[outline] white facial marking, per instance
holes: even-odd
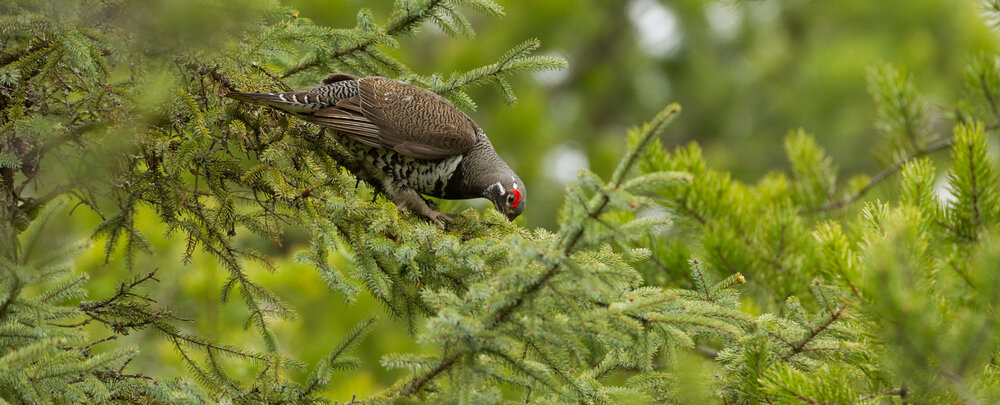
[[[484,195],[488,195],[493,188],[499,188],[502,194],[503,190],[502,183],[498,181],[498,182],[488,186],[484,191]]]

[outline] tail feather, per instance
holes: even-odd
[[[323,103],[319,99],[318,95],[305,92],[263,93],[233,92],[229,92],[225,96],[242,102],[266,106],[275,108],[292,113],[309,113],[314,112],[323,107]]]

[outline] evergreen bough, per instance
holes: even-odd
[[[586,170],[567,188],[558,230],[525,230],[494,212],[463,211],[448,233],[377,200],[346,171],[353,162],[322,130],[285,116],[220,101],[219,89],[283,90],[335,71],[396,77],[432,89],[467,109],[476,106],[463,88],[494,83],[508,102],[515,102],[508,75],[566,65],[559,59],[530,55],[539,45],[532,39],[508,51],[497,63],[449,76],[416,74],[385,51],[430,22],[449,35],[473,36],[463,9],[498,17],[503,10],[490,0],[399,0],[385,25],[364,9],[351,29],[321,27],[274,3],[189,2],[207,13],[242,17],[224,40],[190,41],[162,37],[174,21],[144,21],[149,27],[130,32],[130,19],[165,4],[88,0],[11,1],[0,4],[0,310],[0,399],[9,403],[151,402],[297,403],[330,402],[322,393],[340,371],[378,366],[410,372],[383,392],[351,403],[686,403],[704,399],[734,403],[978,403],[1000,398],[998,305],[1000,297],[997,164],[989,153],[988,135],[1000,127],[1000,58],[983,55],[970,64],[967,81],[977,98],[959,104],[952,133],[940,135],[927,122],[928,107],[907,75],[887,65],[872,70],[870,83],[885,144],[886,170],[839,184],[836,165],[805,130],[791,132],[785,143],[792,168],[747,185],[708,167],[695,143],[667,151],[657,138],[681,109],[671,105],[629,136],[631,146],[607,181]],[[139,269],[109,297],[85,298],[86,277],[73,270],[72,261],[90,243],[55,240],[49,228],[70,205],[87,207],[104,218],[94,235],[105,237],[108,256],[120,248],[128,262],[152,247],[135,225],[138,210],[152,209],[169,232],[186,240],[185,260],[200,248],[214,256],[230,272],[220,298],[241,300],[266,349],[258,352],[195,336],[177,326],[184,316],[147,299],[157,274]],[[387,315],[406,320],[408,337],[432,349],[433,354],[385,353],[379,365],[361,363],[349,354],[370,330],[375,318],[360,323],[299,381],[291,375],[307,366],[280,355],[268,322],[296,316],[293,308],[247,275],[247,261],[274,268],[272,258],[233,243],[237,232],[251,232],[278,243],[281,230],[292,225],[309,231],[312,242],[294,257],[315,267],[332,291],[350,302],[363,293],[380,300]],[[166,381],[128,371],[137,348],[114,346],[115,339],[134,330],[156,331],[188,365],[188,378]],[[225,357],[256,364],[261,371],[250,380],[229,375],[219,362]],[[943,202],[930,153],[951,147]],[[899,178],[894,199],[859,201]],[[331,265],[332,251],[353,259],[348,269]],[[86,333],[86,325],[103,325],[98,334]]]

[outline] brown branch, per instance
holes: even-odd
[[[595,208],[587,210],[588,217],[597,218],[607,206],[610,200],[609,191],[618,190],[626,175],[638,159],[640,153],[645,147],[669,120],[679,112],[679,108],[675,107],[662,116],[648,131],[646,136],[632,149],[628,153],[613,175],[607,187],[609,189],[601,195],[599,202]],[[518,295],[512,303],[499,309],[491,319],[487,319],[487,328],[491,328],[506,319],[512,312],[523,304],[524,300],[534,294],[538,289],[552,278],[562,266],[565,259],[569,257],[584,233],[584,227],[580,226],[563,240],[568,240],[563,249],[563,260],[552,265],[540,278],[536,280]]]
[[[984,74],[979,74],[979,80],[981,89],[983,92],[984,97],[987,101],[991,111],[994,116],[1000,123],[1000,111],[998,108],[996,101],[989,91],[989,87],[986,82],[986,78]]]
[[[436,367],[416,380],[400,394],[403,396],[409,396],[419,391],[422,387],[439,374],[453,365],[459,358],[465,354],[465,350],[461,350],[445,359]]]
[[[979,191],[977,185],[975,159],[971,158],[974,153],[974,145],[970,143],[968,146],[970,158],[969,163],[970,175],[971,177],[969,182],[971,186],[970,192],[972,199],[971,204],[973,211],[973,216],[974,224],[978,227],[981,223],[980,219],[979,198]]]
[[[375,318],[369,318],[357,333],[350,337],[337,351],[330,356],[329,364],[332,364],[357,338],[363,334],[364,330],[371,326],[375,322]],[[318,384],[319,380],[317,379],[310,384],[305,390],[300,393],[299,398],[303,399],[308,397]]]
[[[13,278],[14,282],[6,299],[0,307],[0,320],[2,320],[6,315],[11,305],[14,301],[19,295],[24,285],[21,279],[15,275]]]
[[[679,199],[676,201],[677,205],[675,205],[702,225],[708,225],[708,220],[699,214],[692,208],[687,205],[687,199],[686,198],[682,199]]]
[[[418,12],[408,12],[404,18],[390,23],[389,27],[386,31],[387,36],[395,36],[410,31],[415,25],[423,22],[430,18],[431,14],[430,12],[440,4],[442,0],[432,0]],[[317,57],[310,61],[294,67],[290,69],[280,76],[280,79],[284,79],[313,67],[320,65],[325,60],[335,60],[356,52],[368,50],[368,47],[376,44],[376,39],[373,37],[358,43],[352,47],[338,51],[328,57]]]
[[[127,295],[131,295],[131,289],[151,279],[155,281],[160,281],[154,277],[157,270],[153,270],[153,271],[131,283],[127,285],[124,283],[120,284],[118,291],[115,295],[104,300],[95,302],[85,302],[80,304],[80,309],[85,312],[90,312],[105,306]]]
[[[708,301],[714,301],[711,296],[709,291],[708,286],[704,278],[703,270],[700,267],[700,262],[697,260],[692,260],[692,264],[696,271],[701,285],[705,294],[705,299]]]
[[[175,332],[163,327],[158,323],[154,323],[155,328],[162,333],[168,336],[174,341],[175,345],[179,345],[183,341],[189,344],[203,348],[209,351],[212,349],[237,357],[244,358],[251,358],[257,361],[267,361],[271,358],[269,356],[250,352],[243,352],[230,348],[196,340]]]
[[[788,387],[784,385],[779,385],[781,389],[792,395],[798,399],[806,403],[811,404],[820,404],[822,403],[815,400],[805,396]]]
[[[841,316],[848,305],[847,304],[843,304],[836,313],[832,314],[822,325],[812,330],[808,336],[800,342],[792,346],[792,351],[782,358],[787,361],[793,356],[802,352],[806,345],[816,338],[820,333],[826,329]]]
[[[940,140],[918,150],[891,165],[872,177],[870,181],[856,193],[842,200],[835,201],[819,206],[803,209],[805,213],[815,213],[840,209],[849,205],[857,201],[882,181],[895,173],[901,169],[903,165],[915,159],[952,146],[955,140],[954,137]]]
[[[112,340],[116,340],[120,335],[111,335],[104,338],[100,339],[88,344],[85,346],[80,348],[84,354],[89,356],[89,350],[94,346],[101,343]]]
[[[290,69],[280,76],[280,79],[285,79],[291,76],[313,67],[320,65],[325,58],[316,57],[312,60],[294,67]],[[375,42],[371,39],[366,41],[359,43],[353,47],[338,51],[332,55],[327,59],[335,60],[352,53],[365,50]]]
[[[462,81],[451,82],[447,87],[438,90],[438,94],[448,94],[468,85],[478,81],[484,81],[490,78],[494,78],[498,77],[507,70],[509,63],[520,56],[530,53],[530,45],[510,55],[498,63],[495,64],[496,66],[488,72],[480,76],[475,77]]]
[[[74,287],[86,280],[86,276],[81,276],[72,282],[63,286],[58,289],[53,291],[40,299],[41,302],[46,302],[64,292],[69,290]]]
[[[854,400],[854,402],[862,402],[867,400],[876,398],[884,396],[899,396],[904,398],[908,396],[908,390],[904,388],[894,388],[889,390],[863,395]]]
[[[40,50],[43,50],[54,42],[54,39],[42,39],[36,34],[32,40],[33,41],[38,41],[33,45],[26,48],[19,52],[4,53],[0,54],[0,66],[5,66],[15,62],[25,56]]]
[[[607,206],[610,201],[609,192],[618,189],[644,149],[660,131],[680,110],[678,106],[672,106],[650,127],[646,131],[634,148],[630,149],[612,175],[594,209],[588,207],[587,215],[592,218],[599,216]],[[554,264],[540,277],[519,293],[513,302],[502,307],[486,320],[485,329],[490,330],[505,320],[531,296],[550,280],[566,262],[584,233],[584,227],[580,226],[564,237],[563,257],[560,261]],[[445,359],[436,367],[416,380],[400,394],[403,396],[409,396],[418,391],[428,382],[453,365],[466,351],[460,350],[451,356]]]
[[[251,66],[264,74],[281,87],[285,91],[295,91],[285,83],[278,77],[273,74],[258,64],[259,63],[253,62]]]

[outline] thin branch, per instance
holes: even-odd
[[[802,211],[809,214],[840,209],[849,205],[857,201],[882,181],[900,170],[904,164],[915,159],[952,146],[955,140],[954,138],[946,138],[938,141],[916,151],[891,165],[872,177],[870,181],[856,193],[842,200],[831,202],[820,206],[808,208]]]
[[[805,396],[799,393],[793,389],[784,385],[779,385],[780,388],[802,401],[809,404],[820,404],[822,403],[810,398]]]
[[[820,326],[812,330],[807,337],[792,347],[792,349],[783,359],[787,361],[792,357],[802,352],[806,345],[818,336],[821,332],[825,330],[842,315],[844,311],[848,306],[847,304],[843,304],[837,311],[837,312],[833,314]]]
[[[634,148],[630,149],[628,153],[616,170],[594,209],[588,209],[588,217],[597,218],[607,206],[610,200],[609,192],[619,188],[626,175],[637,161],[640,153],[652,139],[654,134],[658,134],[665,124],[679,112],[679,107],[674,106],[664,114],[649,128],[646,134]],[[537,290],[551,279],[563,265],[563,260],[554,264],[539,278],[518,294],[514,301],[496,311],[494,316],[487,319],[487,328],[491,328],[505,320],[512,312],[523,304],[526,299],[534,294]],[[564,244],[563,257],[568,258],[584,233],[584,227],[577,227],[573,232],[567,235],[564,240],[569,241]]]
[[[11,305],[14,301],[19,295],[24,285],[21,279],[15,275],[13,278],[14,282],[6,299],[0,307],[0,320],[2,320],[6,315]]]
[[[594,218],[600,215],[610,202],[609,192],[619,189],[627,174],[637,161],[641,153],[652,140],[662,129],[680,110],[679,106],[669,106],[655,123],[646,130],[635,147],[629,150],[613,174],[610,181],[596,203],[596,207],[587,210],[588,217]],[[549,281],[563,265],[573,251],[585,231],[583,227],[577,227],[564,237],[563,259],[551,266],[546,272],[518,294],[514,301],[498,310],[486,320],[486,330],[492,329],[504,321],[531,296]],[[420,390],[425,384],[450,367],[464,354],[466,350],[461,350],[444,360],[435,368],[422,376],[400,394],[407,397]]]
[[[530,46],[526,46],[494,65],[493,69],[481,75],[482,76],[471,77],[463,81],[456,81],[448,84],[448,86],[436,91],[440,94],[448,94],[468,85],[472,84],[476,82],[485,81],[489,79],[498,77],[508,69],[508,64],[520,56],[529,54],[532,49]]]
[[[131,295],[131,289],[151,279],[155,281],[160,281],[154,277],[157,270],[153,270],[153,271],[127,285],[124,283],[120,284],[118,291],[115,295],[104,300],[95,302],[86,302],[80,304],[80,309],[85,312],[87,312],[95,310],[105,306],[127,295]]]
[[[699,344],[695,346],[696,352],[706,358],[710,360],[714,360],[719,356],[719,351],[710,347]]]
[[[332,364],[343,352],[345,350],[352,345],[355,340],[365,332],[363,331],[375,323],[375,318],[369,318],[361,328],[342,345],[338,350],[330,356],[329,364]],[[319,379],[315,379],[299,396],[301,398],[307,398],[319,383]]]
[[[81,351],[88,354],[91,347],[104,342],[112,340],[116,340],[120,335],[110,335],[106,337],[101,339],[100,339],[88,344],[85,346],[81,348]]]
[[[969,153],[969,168],[970,178],[969,183],[971,186],[970,194],[972,199],[971,204],[973,211],[973,219],[974,223],[977,227],[981,224],[979,204],[979,193],[976,173],[977,171],[975,165],[976,160],[973,158],[975,151],[974,152],[975,145],[971,144],[968,145]]]
[[[908,391],[904,388],[894,388],[889,390],[867,394],[858,397],[854,402],[861,402],[872,399],[884,396],[899,396],[904,398],[908,396]]]
[[[1000,122],[1000,111],[998,108],[996,101],[989,90],[989,87],[986,82],[986,78],[984,74],[980,74],[979,77],[980,86],[983,93],[984,97],[987,101],[991,111],[995,118]]]
[[[408,13],[402,18],[398,20],[390,22],[389,27],[386,31],[387,36],[395,36],[412,30],[414,26],[427,20],[434,14],[430,12],[439,5],[443,0],[432,0],[419,10],[413,11]],[[294,67],[290,69],[279,77],[283,79],[324,63],[325,60],[335,60],[356,52],[362,52],[367,50],[371,46],[376,44],[376,39],[373,37],[358,43],[352,47],[338,51],[326,58],[317,57],[310,61]]]
[[[284,91],[293,91],[293,89],[285,83],[281,79],[265,69],[255,62],[250,65],[267,76],[273,81],[279,85]]]
[[[459,358],[465,354],[465,350],[461,350],[445,359],[436,367],[416,380],[400,394],[403,396],[409,396],[419,391],[425,385],[439,374],[453,365]]]

